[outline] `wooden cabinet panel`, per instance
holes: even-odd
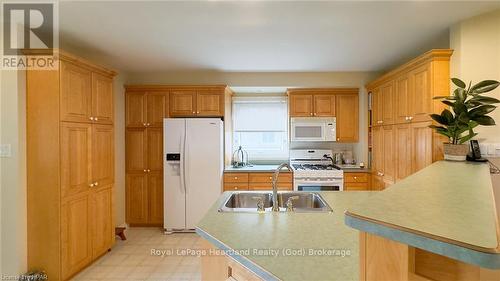
[[[127,128],[126,131],[126,170],[129,171],[144,172],[147,168],[147,133],[146,129],[142,128]]]
[[[394,93],[392,80],[381,87],[382,105],[382,120],[384,125],[389,125],[394,123]]]
[[[197,110],[196,112],[197,116],[224,116],[224,94],[219,91],[199,90],[197,92],[197,100],[196,104]]]
[[[92,126],[92,181],[101,185],[111,185],[114,181],[114,133],[112,125],[100,125],[96,124]]]
[[[90,213],[90,199],[89,192],[83,192],[62,202],[61,209],[61,250],[62,256],[61,260],[62,266],[62,279],[67,279],[92,261],[92,243],[91,238]]]
[[[395,161],[394,138],[394,133],[393,126],[383,126],[383,152],[384,150],[383,157],[383,179],[385,183],[390,184],[394,184],[395,175],[394,177],[395,166],[394,159]]]
[[[110,248],[114,242],[114,232],[113,215],[114,217],[113,208],[113,191],[112,186],[106,186],[102,188],[96,189],[92,197],[91,207],[92,217],[92,255],[94,259],[105,253]]]
[[[62,121],[89,122],[91,116],[92,110],[91,97],[92,99],[91,72],[83,68],[69,62],[61,61],[60,82],[61,89],[60,90],[60,116]]]
[[[380,176],[376,174],[372,174],[371,178],[372,180],[371,190],[379,191],[384,189],[385,187],[382,176]]]
[[[396,182],[403,179],[411,174],[411,152],[412,148],[411,139],[411,124],[400,124],[395,126],[395,141],[394,145],[395,161],[396,168],[395,173],[395,180]]]
[[[408,118],[410,115],[410,99],[409,92],[410,88],[408,75],[406,73],[396,80],[396,84],[395,88],[396,88],[394,96],[395,106],[394,108],[395,112],[395,123],[400,123],[398,124],[409,122]]]
[[[377,88],[372,91],[372,125],[374,126],[378,126],[383,124],[382,107],[383,104],[381,92],[380,88]]]
[[[126,127],[144,127],[147,122],[146,113],[146,100],[145,93],[139,92],[126,93]]]
[[[432,113],[432,101],[430,69],[430,64],[426,64],[413,70],[409,73],[410,79],[410,101],[411,99],[410,108],[411,116],[413,122],[417,122],[430,120],[429,114]]]
[[[248,183],[248,173],[234,173],[230,172],[232,173],[224,173],[224,182],[237,183]]]
[[[313,116],[313,95],[291,94],[289,98],[290,116],[293,117],[308,117]]]
[[[432,163],[432,129],[428,127],[432,122],[424,122],[412,123],[411,128],[412,128],[411,137],[411,145],[412,149],[411,156],[411,169],[412,173],[416,172]]]
[[[331,117],[335,116],[336,112],[335,111],[335,95],[314,95],[314,111],[313,116],[322,117]]]
[[[163,128],[148,128],[147,131],[147,157],[146,155],[147,161],[147,169],[154,171],[163,171]]]
[[[63,197],[87,191],[92,181],[92,170],[91,166],[92,148],[92,124],[80,123],[62,122],[60,127],[61,133],[60,139],[61,167],[61,192]]]
[[[170,98],[169,106],[170,116],[175,117],[190,116],[194,116],[196,113],[196,91],[192,90],[185,90],[181,91],[174,91],[170,92]]]
[[[375,174],[382,174],[383,172],[383,136],[382,127],[373,127],[372,130],[372,154],[373,158],[372,163],[372,168]]]
[[[262,183],[252,182],[248,184],[248,189],[251,190],[272,190],[272,184],[270,183]],[[277,187],[278,185],[278,190],[292,190],[293,188],[292,183],[280,182],[278,182]]]
[[[127,174],[126,179],[126,210],[127,222],[130,224],[144,224],[148,223],[149,208],[148,204],[149,200],[147,184],[147,174],[143,172],[141,173],[131,173]]]
[[[356,182],[353,182],[349,183],[344,183],[344,191],[365,191],[370,190],[369,187],[368,182],[360,182],[354,183]]]
[[[158,127],[163,128],[163,119],[168,117],[168,93],[162,92],[148,92],[146,95],[146,122],[148,127]]]
[[[249,183],[270,183],[272,182],[273,174],[275,173],[249,173],[248,178]],[[278,177],[278,183],[289,183],[293,182],[293,174],[284,172],[285,173],[280,173]]]
[[[359,103],[357,94],[342,94],[336,96],[336,112],[337,132],[336,130],[337,137],[337,141],[342,142],[358,142],[358,137],[359,130],[358,128],[359,124],[358,119],[359,119],[358,112]]]
[[[344,175],[344,182],[347,183],[364,183],[368,182],[368,173],[359,173],[345,172]]]
[[[162,172],[149,172],[147,178],[148,176],[148,187],[149,195],[148,199],[149,207],[149,223],[154,224],[163,224],[163,176]]]
[[[244,190],[248,190],[248,183],[237,183],[225,182],[224,185],[224,191],[231,191]]]
[[[91,115],[96,123],[109,124],[113,123],[114,112],[113,107],[114,101],[113,86],[113,82],[112,78],[96,73],[92,73],[92,115]]]

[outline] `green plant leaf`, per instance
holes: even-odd
[[[454,103],[450,101],[446,100],[444,100],[440,102],[442,102],[442,103],[451,107],[455,106],[454,105]]]
[[[470,119],[466,111],[462,111],[458,117],[458,121],[465,124],[469,124],[468,123]]]
[[[443,99],[449,100],[453,100],[457,99],[453,96],[436,96],[432,98],[435,99]]]
[[[457,78],[451,78],[451,81],[457,86],[461,88],[464,88],[464,90],[466,86],[465,82],[464,82],[461,80]]]
[[[480,125],[486,126],[490,126],[495,125],[495,123],[494,119],[489,116],[484,115],[482,116],[478,116],[470,118],[475,121]]]
[[[467,112],[467,108],[465,104],[457,101],[458,102],[454,103],[453,110],[455,114],[455,115],[459,116],[461,113],[466,112]]]
[[[491,91],[498,87],[500,84],[500,82],[493,80],[486,80],[482,81],[473,86],[470,90],[470,92],[481,93],[483,93]]]
[[[430,117],[434,120],[440,124],[445,125],[449,125],[449,121],[448,123],[447,119],[440,115],[436,114],[431,114]]]
[[[477,133],[473,133],[471,134],[467,134],[469,135],[460,138],[459,140],[459,144],[462,144],[468,141],[477,135]]]
[[[485,104],[489,104],[500,103],[500,100],[497,99],[492,97],[488,97],[477,95],[479,96],[476,96],[470,100],[469,101],[479,102]]]
[[[444,109],[441,114],[441,117],[445,118],[445,119],[449,125],[451,123],[454,121],[454,117],[452,113],[447,109]]]
[[[469,114],[471,117],[480,116],[487,114],[491,112],[496,109],[496,106],[492,105],[482,105],[480,106],[475,108],[469,111]]]

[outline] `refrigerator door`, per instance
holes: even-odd
[[[186,205],[184,177],[185,163],[184,159],[185,157],[184,149],[186,141],[185,135],[186,119],[164,119],[164,159],[163,157],[164,165],[164,227],[166,230],[181,229],[185,229],[186,225],[185,213]]]
[[[223,162],[223,124],[220,119],[210,118],[198,119],[187,119],[186,124],[186,130],[187,140],[185,149],[186,153],[186,171],[186,229],[193,229],[221,194],[222,188]]]

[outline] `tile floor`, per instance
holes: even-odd
[[[198,235],[194,233],[181,233],[169,235],[164,235],[161,229],[157,228],[130,228],[125,231],[127,237],[127,241],[122,241],[117,237],[116,242],[111,251],[102,257],[72,279],[73,280],[86,280],[90,281],[101,280],[154,280],[158,281],[173,280],[200,280],[200,258],[192,255],[183,255],[179,253],[180,249],[199,249],[201,246],[201,241]],[[171,253],[162,257],[150,254],[152,249],[167,250]]]

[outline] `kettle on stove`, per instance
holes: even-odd
[[[248,154],[244,149],[243,151],[242,146],[238,146],[240,147],[233,153],[232,158],[232,162],[231,160],[232,167],[237,168],[239,168],[244,167],[248,165]]]

